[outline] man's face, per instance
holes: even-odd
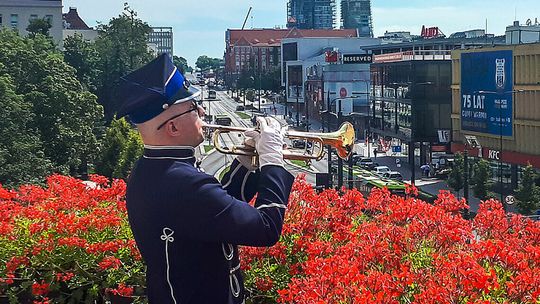
[[[204,123],[201,118],[205,113],[203,108],[197,105],[196,100],[191,100],[180,104],[174,105],[176,114],[171,116],[163,125],[163,128],[172,128],[171,123],[174,124],[174,128],[178,131],[178,135],[173,135],[177,140],[177,144],[195,147],[204,141],[204,131],[202,127]]]

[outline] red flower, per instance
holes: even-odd
[[[32,286],[32,294],[35,295],[39,296],[42,295],[47,295],[47,294],[49,291],[49,284],[44,282],[44,281],[39,282],[41,283],[34,282]]]
[[[107,291],[109,293],[115,295],[123,296],[128,297],[132,296],[134,291],[134,288],[130,286],[125,285],[124,283],[120,283],[116,289],[108,288]]]
[[[107,257],[105,257],[99,264],[99,268],[104,271],[108,269],[116,269],[120,268],[121,264],[122,264],[120,260],[118,258],[111,256]]]

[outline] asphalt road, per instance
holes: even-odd
[[[253,114],[258,112],[246,111],[241,111],[249,116],[249,118],[243,118],[236,114],[236,107],[244,102],[237,103],[224,91],[217,91],[217,100],[207,100],[207,88],[205,87],[203,91],[204,96],[203,105],[206,109],[206,113],[210,115],[226,115],[230,117],[232,121],[232,126],[236,126],[249,128],[253,126],[250,119]],[[203,149],[199,151],[202,158],[201,166],[207,174],[216,175],[231,163],[235,156],[222,154],[214,149],[205,154]],[[243,135],[239,133],[226,133],[220,135],[218,140],[221,145],[229,147],[234,144],[238,145],[243,142]],[[315,175],[312,171],[304,169],[289,162],[286,162],[285,168],[294,175],[305,174],[308,182],[315,184]],[[275,117],[284,125],[287,123],[278,115]],[[209,141],[205,141],[202,145],[209,145]],[[268,106],[265,101],[265,106]]]

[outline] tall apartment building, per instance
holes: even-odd
[[[0,0],[0,26],[16,29],[22,35],[26,35],[27,33],[26,29],[32,19],[39,19],[44,18],[50,20],[51,28],[49,32],[54,41],[60,45],[62,42],[63,35],[62,2],[61,0]]]
[[[287,7],[287,28],[310,29],[330,29],[334,28],[336,12],[336,7],[335,0],[289,0]]]
[[[341,16],[343,28],[348,29],[357,29],[360,37],[373,37],[372,11],[371,10],[371,0],[341,0]]]
[[[149,44],[151,44],[156,50],[158,54],[166,53],[173,57],[173,32],[172,27],[152,27],[152,32],[150,32],[148,39]]]

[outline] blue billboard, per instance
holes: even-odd
[[[512,51],[508,50],[500,51],[461,53],[461,129],[467,131],[472,131],[494,135],[511,136],[513,135],[513,59]]]

